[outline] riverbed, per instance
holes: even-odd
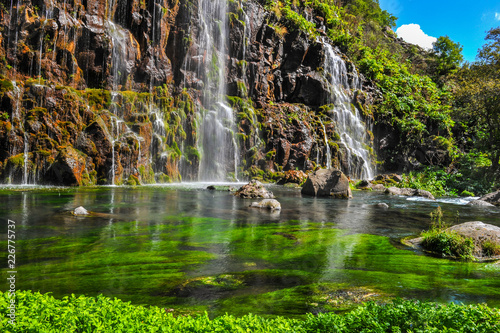
[[[351,200],[303,197],[297,189],[269,186],[282,205],[281,213],[247,207],[253,200],[234,197],[224,186],[238,187],[242,184],[218,184],[216,191],[206,190],[208,184],[189,183],[160,186],[68,188],[48,187],[6,187],[0,189],[0,215],[2,219],[2,247],[7,248],[7,218],[16,222],[16,240],[17,289],[51,292],[58,298],[72,293],[93,296],[102,294],[138,304],[161,306],[173,313],[188,313],[207,311],[211,316],[226,313],[238,315],[249,313],[298,317],[310,312],[343,311],[365,301],[385,301],[397,297],[443,302],[484,303],[496,307],[500,307],[500,265],[493,263],[471,263],[431,257],[401,244],[401,238],[416,236],[431,225],[429,213],[441,205],[446,223],[455,224],[470,221],[480,221],[500,226],[499,210],[495,208],[477,208],[466,206],[467,199],[443,198],[437,201],[411,199],[374,192],[355,191]],[[70,213],[79,205],[94,213],[87,217],[76,217]],[[7,268],[7,254],[4,250],[1,268]],[[377,203],[388,203],[389,209],[378,207]]]

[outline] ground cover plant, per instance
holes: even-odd
[[[70,295],[58,300],[49,294],[27,291],[17,291],[16,296],[16,324],[11,326],[8,316],[9,292],[0,293],[1,328],[3,332],[498,332],[500,328],[500,310],[483,305],[436,304],[436,303],[397,299],[387,304],[367,303],[346,314],[322,313],[315,315],[309,314],[303,319],[292,319],[280,317],[267,318],[250,314],[240,317],[227,315],[211,318],[206,314],[176,316],[164,308],[139,306],[102,296],[90,297]]]

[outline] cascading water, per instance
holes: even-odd
[[[321,119],[322,118],[319,118],[321,126],[322,126],[324,137],[324,141],[326,149],[326,168],[329,169],[332,167],[332,163],[330,145],[329,147],[328,139],[325,126],[324,125]]]
[[[239,153],[235,137],[236,125],[233,111],[224,101],[225,90],[226,52],[226,46],[228,25],[227,18],[227,1],[223,0],[210,1],[206,0],[201,0],[199,4],[198,15],[200,22],[200,29],[198,59],[203,59],[198,68],[198,77],[204,78],[203,105],[206,109],[201,114],[201,140],[199,140],[199,148],[202,152],[198,180],[223,181],[228,180],[230,173],[234,173],[233,180],[237,179],[237,169]]]
[[[352,91],[360,89],[360,81],[355,69],[353,70],[351,82],[349,82],[347,69],[345,63],[342,59],[334,50],[331,45],[325,42],[326,55],[324,68],[326,73],[330,78],[333,108],[330,111],[336,124],[336,128],[340,136],[341,141],[346,147],[347,152],[348,170],[343,170],[347,175],[358,178],[371,179],[374,177],[374,172],[369,147],[368,132],[360,116],[358,109],[351,104],[352,98]],[[362,165],[357,167],[355,163],[356,157],[362,161]]]
[[[28,138],[25,132],[24,141],[24,152],[23,156],[24,160],[23,173],[23,177],[22,184],[24,185],[28,185],[29,183],[28,162],[29,164],[29,151]]]

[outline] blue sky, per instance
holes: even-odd
[[[463,46],[463,56],[466,61],[474,61],[478,50],[485,42],[486,31],[500,26],[500,0],[485,0],[467,1],[459,0],[455,1],[439,0],[379,0],[381,8],[398,17],[395,30],[400,37],[410,42],[430,46],[434,38],[446,35]]]

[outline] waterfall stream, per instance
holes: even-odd
[[[331,100],[333,104],[330,112],[336,124],[336,129],[340,137],[341,141],[346,147],[348,169],[343,171],[349,176],[362,179],[372,179],[374,176],[374,172],[369,148],[368,131],[360,116],[358,109],[352,105],[352,92],[361,89],[360,80],[354,68],[350,82],[345,62],[342,59],[334,50],[330,44],[324,43],[326,51],[325,64],[325,71],[330,80],[331,88]]]

